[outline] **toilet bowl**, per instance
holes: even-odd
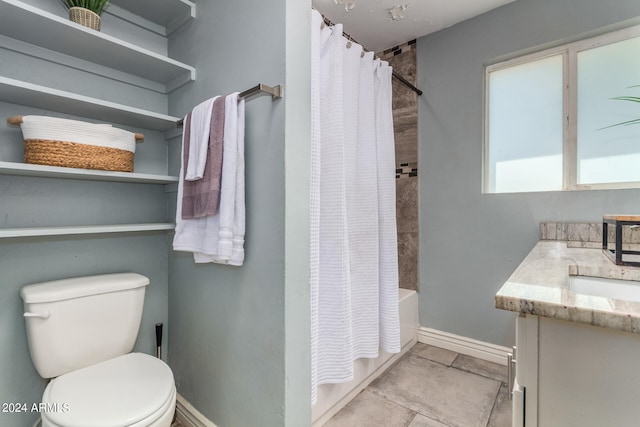
[[[29,347],[34,366],[42,378],[53,378],[45,389],[41,402],[41,427],[170,427],[175,410],[176,392],[172,371],[164,361],[143,353],[131,353],[140,325],[145,287],[150,283],[146,277],[133,273],[117,274],[75,278],[24,286],[20,292],[24,302]]]
[[[42,427],[48,427],[157,427],[170,425],[175,407],[175,390],[172,372],[164,362],[145,354],[131,353],[63,375],[51,381],[45,390],[42,401],[45,406],[53,410],[42,412]]]

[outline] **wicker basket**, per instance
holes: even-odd
[[[20,125],[23,133],[24,141],[24,159],[25,163],[53,166],[128,172],[133,172],[136,141],[144,138],[143,134],[136,134],[104,124],[94,124],[72,120],[41,116],[15,116],[6,120],[11,125]]]
[[[69,19],[72,21],[100,32],[101,26],[101,19],[99,15],[88,9],[80,7],[70,7],[69,10]]]

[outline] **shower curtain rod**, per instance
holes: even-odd
[[[399,81],[407,87],[413,91],[419,96],[423,94],[421,90],[416,87],[404,77],[398,73],[394,69],[391,74]],[[352,36],[347,33],[343,31],[343,36],[352,42],[360,45],[364,52],[371,52],[365,48],[362,44],[356,41]],[[336,25],[325,16],[325,15],[318,11],[321,15],[323,19],[325,24],[329,26],[333,26]]]
[[[238,94],[238,99],[244,99],[249,98],[261,94],[269,94],[272,96],[272,100],[280,99],[283,95],[283,91],[281,85],[279,85],[272,87],[262,83],[259,84]],[[183,119],[181,119],[176,122],[177,127],[183,127]]]

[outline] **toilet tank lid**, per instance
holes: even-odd
[[[147,277],[137,273],[118,273],[111,274],[88,276],[65,279],[46,282],[22,286],[20,294],[25,303],[39,303],[52,302],[131,289],[147,286],[150,282]]]

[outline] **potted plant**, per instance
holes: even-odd
[[[108,3],[108,0],[62,0],[63,4],[68,8],[70,20],[98,31],[100,31],[101,22],[100,15]]]
[[[614,100],[619,100],[632,102],[640,104],[640,96],[618,96],[619,97],[610,98]],[[640,118],[636,118],[638,119],[634,119],[605,127],[604,129],[616,126],[625,125],[640,124]],[[629,89],[636,88],[640,88],[640,85],[636,85],[628,88]]]

